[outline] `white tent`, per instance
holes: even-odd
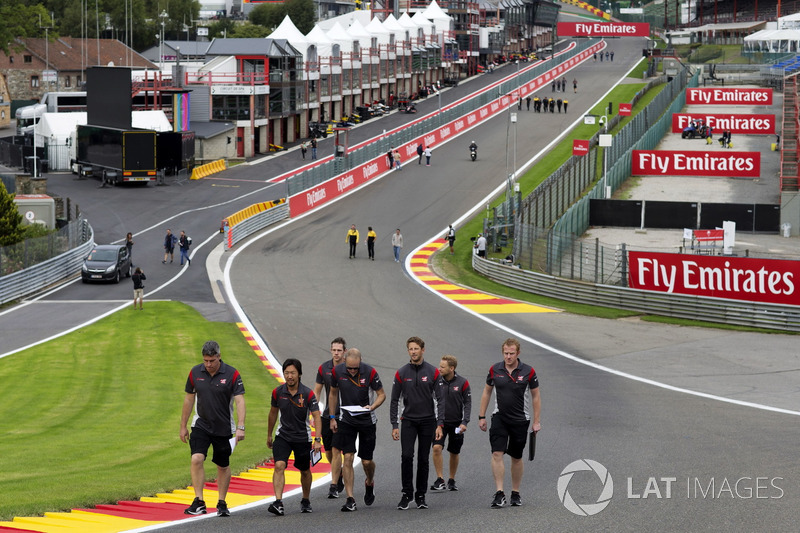
[[[339,51],[334,52],[334,42],[328,37],[323,29],[316,24],[313,29],[307,34],[306,39],[312,46],[316,46],[317,54],[319,58],[326,58],[339,55]]]
[[[399,24],[408,31],[409,37],[411,39],[423,39],[424,35],[422,29],[407,13],[403,13],[398,20]]]
[[[377,39],[377,43],[380,45],[387,45],[391,43],[393,35],[392,33],[384,28],[382,22],[377,18],[373,18],[370,22],[364,29]]]
[[[424,33],[426,41],[430,41],[433,30],[433,23],[429,20],[420,12],[416,12],[410,19],[420,27],[421,27]]]
[[[302,53],[304,62],[309,61],[317,61],[316,55],[316,49],[310,46],[309,40],[296,27],[287,14],[281,23],[267,38],[276,39],[285,39],[295,48]]]
[[[396,44],[404,41],[408,41],[409,34],[409,30],[400,24],[393,14],[390,14],[383,23],[383,27],[394,35],[394,40]]]
[[[368,53],[373,46],[373,37],[361,24],[358,20],[354,20],[347,31],[353,38],[359,40],[360,49],[362,53],[362,58],[364,53]]]
[[[747,36],[743,39],[745,47],[748,51],[755,52],[784,53],[795,53],[800,52],[800,30],[783,29],[785,30],[763,30]]]
[[[421,13],[424,17],[430,20],[435,24],[436,30],[439,33],[452,30],[453,28],[453,19],[442,10],[435,0],[432,0],[426,9]]]
[[[337,21],[327,31],[326,35],[334,45],[339,45],[342,54],[348,54],[357,51],[357,46],[355,49],[353,44],[359,40],[350,35]]]

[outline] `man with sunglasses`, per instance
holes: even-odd
[[[316,397],[327,402],[330,395],[332,369],[343,362],[346,348],[346,342],[344,338],[338,337],[331,341],[330,348],[331,358],[320,365],[317,373],[314,391]],[[344,490],[344,486],[341,471],[341,453],[334,454],[332,449],[333,433],[330,428],[330,417],[323,413],[322,418],[322,440],[328,462],[331,466],[332,483],[329,488],[328,499],[336,499]],[[339,410],[335,414],[339,418]]]
[[[358,452],[366,478],[364,502],[369,506],[375,501],[374,484],[375,465],[373,458],[376,441],[376,429],[377,419],[375,411],[385,400],[386,396],[379,375],[373,367],[362,362],[359,349],[351,348],[346,353],[344,362],[333,368],[331,379],[331,388],[328,400],[328,414],[333,435],[333,454],[343,453],[342,471],[347,499],[340,511],[345,512],[357,511],[353,490],[354,482],[354,470],[353,465],[357,437],[359,441]],[[341,421],[336,421],[336,409],[341,404]]]

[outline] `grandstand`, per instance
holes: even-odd
[[[661,28],[672,29],[689,26],[701,26],[705,24],[728,23],[758,21],[773,21],[778,19],[778,6],[780,6],[780,16],[785,16],[800,11],[800,0],[701,0],[655,0],[644,6],[644,19]]]

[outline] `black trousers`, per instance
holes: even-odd
[[[402,420],[400,429],[401,439],[401,468],[402,490],[405,495],[409,497],[420,495],[424,495],[427,491],[429,472],[429,462],[432,443],[436,427],[436,420],[433,418],[419,421]],[[414,445],[417,441],[417,453],[416,492],[414,488]]]
[[[357,240],[354,236],[350,238],[349,243],[349,253],[350,257],[355,257],[356,253],[357,245]]]

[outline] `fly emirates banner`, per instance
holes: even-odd
[[[773,89],[769,88],[686,88],[686,105],[736,105],[767,106],[772,105],[773,95]]]
[[[712,128],[715,133],[719,133],[723,131],[729,131],[733,134],[775,134],[776,122],[775,115],[771,114],[716,114],[694,113],[674,113],[672,119],[672,133],[680,133],[694,121],[703,120],[705,124]]]
[[[629,263],[629,287],[635,289],[690,295],[732,299],[786,305],[800,305],[798,294],[800,279],[800,261],[736,257],[708,256],[630,251],[628,255]]]
[[[711,176],[734,177],[760,177],[760,152],[706,151],[670,151],[632,150],[631,175],[638,176],[652,176],[656,175],[673,176]]]

